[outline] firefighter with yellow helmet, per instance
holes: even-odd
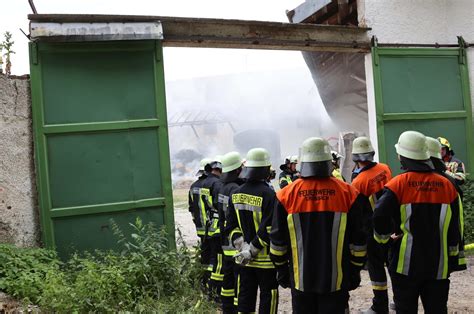
[[[446,138],[442,137],[438,137],[438,140],[442,146],[442,152],[441,150],[442,160],[444,161],[446,168],[446,174],[454,178],[457,184],[460,185],[464,184],[466,177],[466,172],[464,163],[460,160],[454,156],[455,154],[450,143]]]

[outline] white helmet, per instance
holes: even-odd
[[[301,170],[300,172],[302,177],[319,176],[323,177],[330,176],[333,169],[332,163],[332,159],[331,148],[328,142],[324,139],[316,137],[312,137],[305,140],[302,145],[301,150],[301,154],[300,158],[301,162]]]
[[[431,157],[439,159],[442,159],[441,151],[442,147],[441,143],[436,139],[432,137],[428,137],[427,135],[426,140],[430,156]]]
[[[263,148],[254,148],[249,150],[247,154],[246,159],[241,176],[242,178],[252,180],[263,180],[269,177],[270,173],[270,169],[271,165],[270,156],[267,150]]]
[[[242,166],[243,161],[240,154],[237,152],[230,152],[226,154],[225,154],[222,159],[222,169],[223,173],[227,173],[237,169]]]
[[[419,132],[415,131],[404,131],[400,136],[397,144],[395,144],[396,151],[399,155],[409,159],[418,160],[426,160],[430,158],[428,147],[425,135]]]
[[[352,159],[354,162],[358,162],[373,161],[373,158],[375,154],[373,147],[369,138],[364,136],[362,136],[357,138],[353,141],[352,148]]]

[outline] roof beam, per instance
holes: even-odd
[[[92,15],[75,15],[33,14],[27,16],[30,20],[30,32],[32,40],[47,41],[68,41],[67,36],[61,38],[40,36],[35,37],[32,31],[32,25],[40,25],[46,23],[125,23],[161,22],[163,29],[163,45],[169,47],[193,47],[216,48],[254,49],[313,51],[352,52],[367,52],[370,48],[370,39],[367,34],[368,28],[325,25],[299,24],[272,22],[236,20],[151,16]]]

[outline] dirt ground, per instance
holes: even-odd
[[[474,313],[474,269],[472,265],[474,265],[474,256],[470,256],[468,271],[452,273],[451,278],[450,292],[448,304],[449,313]],[[190,214],[187,209],[187,190],[175,190],[175,209],[174,213],[175,217],[176,227],[180,229],[186,244],[192,246],[197,243],[198,239],[195,233],[195,229]],[[351,292],[350,299],[350,309],[351,313],[357,313],[370,307],[371,303],[372,293],[370,282],[367,271],[362,271],[361,275],[362,279],[361,286],[356,290]],[[291,313],[291,297],[289,289],[284,289],[280,288],[279,313]],[[419,312],[423,311],[420,301]],[[392,294],[389,290],[390,299],[392,299]]]

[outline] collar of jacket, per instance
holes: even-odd
[[[370,162],[367,166],[363,167],[359,172],[359,174],[362,172],[366,171],[372,168],[377,165],[377,162]]]
[[[422,161],[410,159],[402,156],[400,156],[400,162],[402,166],[401,169],[406,171],[421,172],[430,172],[434,170],[434,166],[431,160],[430,159],[426,160],[422,160]]]
[[[446,171],[446,166],[444,162],[442,160],[437,158],[432,157],[430,158],[433,164],[435,170],[439,172],[443,172]]]

